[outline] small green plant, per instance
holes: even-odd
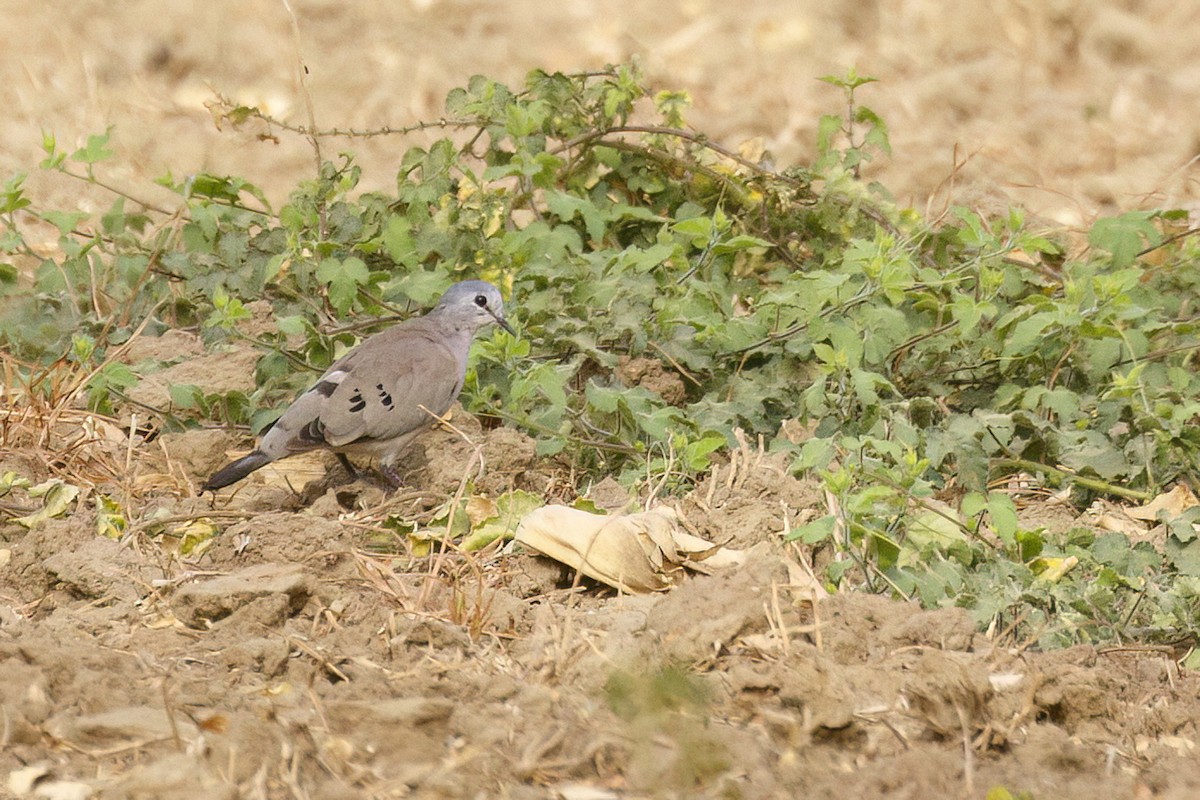
[[[707,730],[706,723],[710,698],[706,687],[685,670],[670,665],[644,673],[617,671],[610,676],[604,687],[605,697],[612,712],[626,723],[635,748],[630,769],[634,782],[660,788],[665,785],[685,790],[705,785],[730,767],[731,757],[724,744]],[[665,741],[670,743],[666,759],[660,743]],[[659,754],[649,758],[651,752]]]
[[[861,76],[853,66],[843,76],[825,75],[820,80],[842,90],[845,106],[844,114],[822,114],[818,127],[818,169],[841,168],[848,171],[857,179],[860,175],[861,166],[881,154],[890,155],[891,151],[887,125],[881,117],[868,107],[858,102],[856,95],[859,88],[878,81],[875,77]]]

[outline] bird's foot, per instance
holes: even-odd
[[[390,465],[381,464],[378,471],[393,490],[398,488],[403,484],[403,480],[397,471]]]

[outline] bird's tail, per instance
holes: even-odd
[[[200,489],[201,494],[206,491],[215,491],[238,481],[275,459],[258,450],[254,450],[247,455],[230,463],[213,474]]]

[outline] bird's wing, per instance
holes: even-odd
[[[448,409],[462,387],[463,361],[443,342],[421,330],[394,330],[372,337],[334,364],[313,387],[299,397],[264,438],[260,449],[276,457],[273,451],[293,453],[323,447],[342,447],[353,443],[396,439],[433,422],[429,413],[442,414]]]

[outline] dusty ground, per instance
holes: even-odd
[[[821,500],[811,486],[785,478],[769,462],[723,470],[680,507],[697,528],[753,550],[751,563],[735,573],[694,579],[662,596],[631,598],[584,586],[535,556],[507,553],[417,559],[377,525],[388,511],[417,515],[455,494],[474,450],[452,434],[434,434],[390,507],[372,486],[319,484],[303,496],[257,483],[216,503],[192,497],[196,483],[238,443],[219,431],[165,437],[132,449],[120,430],[95,425],[81,442],[74,418],[45,442],[11,438],[0,465],[40,481],[54,468],[90,477],[70,514],[31,532],[0,522],[0,796],[55,788],[68,797],[195,798],[506,797],[980,797],[998,785],[1041,798],[1198,797],[1196,678],[1158,652],[1080,649],[1044,654],[985,638],[956,610],[929,612],[870,597],[837,597],[814,608],[791,595],[787,565],[806,555],[781,546],[779,531]],[[760,135],[783,167],[810,154],[817,115],[836,108],[837,93],[812,79],[854,65],[886,82],[863,95],[891,124],[895,158],[872,169],[901,198],[937,212],[950,197],[977,204],[1016,200],[1060,224],[1081,225],[1098,212],[1145,205],[1192,205],[1200,192],[1191,160],[1200,148],[1200,9],[1177,2],[977,2],[766,0],[743,5],[712,2],[333,2],[295,2],[314,113],[320,125],[369,128],[438,116],[444,92],[479,71],[516,84],[528,68],[582,69],[639,55],[656,85],[692,91],[696,126],[729,144]],[[43,129],[69,147],[113,123],[115,158],[100,175],[139,197],[168,202],[151,178],[203,169],[247,176],[277,201],[312,168],[305,142],[215,129],[203,103],[214,90],[303,121],[290,19],[277,0],[42,4],[2,0],[0,177],[36,164]],[[573,499],[566,476],[512,432],[471,429],[487,464],[477,492],[523,488],[553,499]],[[155,514],[181,522],[204,514],[225,530],[204,555],[184,558],[146,522]],[[122,542],[97,537],[91,483],[132,511],[134,527]],[[368,186],[387,186],[402,143],[387,138],[356,141]],[[30,176],[40,203],[97,203],[74,184]],[[591,489],[603,505],[622,500],[610,483]]]
[[[1191,798],[1200,790],[1194,751],[1200,677],[1179,671],[1170,655],[1135,648],[1038,653],[981,635],[961,609],[930,611],[872,596],[845,595],[813,605],[792,588],[796,564],[810,555],[782,545],[784,524],[821,503],[814,485],[788,477],[768,456],[723,466],[677,507],[703,533],[750,550],[747,563],[735,571],[695,577],[662,595],[629,597],[587,583],[572,589],[572,576],[542,557],[509,551],[413,558],[407,539],[381,532],[386,513],[420,517],[474,477],[474,491],[495,496],[514,487],[571,500],[553,463],[536,461],[530,441],[508,429],[484,432],[462,415],[457,419],[488,465],[480,476],[472,445],[451,432],[433,432],[406,463],[408,487],[387,501],[369,481],[347,484],[336,467],[299,497],[262,472],[214,502],[188,492],[236,441],[214,430],[160,436],[102,488],[142,516],[121,541],[98,537],[92,500],[32,531],[0,523],[0,709],[4,713],[0,773],[18,797],[23,780],[41,776],[37,788],[116,798],[315,798],[982,797],[997,786],[1043,798]],[[177,537],[160,535],[198,518],[224,528],[202,556],[180,557]],[[123,463],[124,443],[102,435],[73,449],[74,465]],[[590,491],[599,505],[615,507],[632,500],[608,480]],[[38,476],[37,460],[11,452],[0,467]]]

